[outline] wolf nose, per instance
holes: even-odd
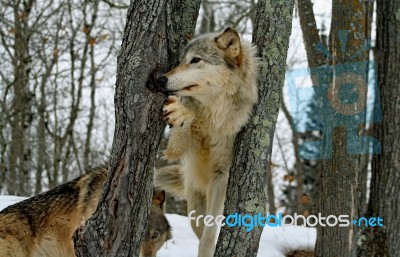
[[[164,76],[161,76],[161,77],[157,79],[156,85],[158,89],[162,91],[165,90],[165,87],[168,81],[168,78]]]

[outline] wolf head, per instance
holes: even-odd
[[[157,252],[163,245],[166,241],[172,238],[171,233],[171,228],[164,214],[163,209],[163,204],[165,200],[165,191],[158,191],[154,190],[153,195],[148,226],[143,243],[140,250],[140,257],[156,257]]]
[[[256,87],[244,88],[250,85],[254,85],[256,76],[256,66],[255,49],[247,42],[242,42],[237,32],[231,28],[227,28],[224,32],[202,35],[190,41],[181,53],[179,65],[158,79],[156,87],[159,91],[178,96],[190,96],[195,98],[201,102],[212,101],[214,96],[222,94],[234,95],[241,90],[247,91],[247,94],[251,94],[251,98],[257,99]]]

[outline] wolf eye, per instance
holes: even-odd
[[[156,239],[159,235],[160,234],[156,231],[154,231],[152,235],[152,239]]]
[[[194,58],[189,62],[192,64],[197,63],[201,61],[201,58],[196,57]]]

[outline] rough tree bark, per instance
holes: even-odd
[[[351,143],[348,139],[352,130],[360,129],[351,125],[345,127],[338,123],[340,118],[336,118],[337,113],[357,113],[362,110],[355,104],[347,104],[345,112],[336,109],[334,114],[325,121],[323,135],[327,142],[332,139],[332,154],[331,158],[325,156],[322,162],[322,170],[320,174],[318,212],[325,217],[332,215],[349,215],[350,222],[360,216],[360,180],[361,170],[360,155],[348,153],[346,147]],[[340,98],[340,89],[343,84],[339,84],[339,76],[344,76],[337,67],[354,62],[361,61],[368,63],[368,50],[357,56],[353,55],[360,49],[367,39],[366,35],[367,13],[365,9],[364,1],[342,0],[334,0],[333,5],[329,49],[334,59],[330,58],[329,62],[333,69],[327,68],[335,76],[330,83],[327,98]],[[317,256],[330,257],[344,256],[349,257],[357,255],[357,241],[360,230],[351,224],[347,227],[330,226],[317,226],[317,235],[316,252]],[[367,100],[362,95],[361,91],[352,91],[358,94],[358,99]],[[346,74],[353,74],[353,70],[346,70]],[[366,87],[366,81],[364,81],[362,85]],[[352,90],[360,90],[354,86]],[[342,37],[339,35],[348,35]]]
[[[234,158],[230,171],[224,215],[236,213],[253,215],[266,212],[266,186],[265,175],[271,155],[273,134],[275,129],[284,81],[288,44],[291,31],[292,17],[294,1],[259,0],[257,8],[256,21],[253,34],[253,41],[259,49],[259,56],[262,57],[260,68],[259,89],[259,102],[253,110],[253,116],[249,122],[238,135],[235,143]],[[257,254],[260,236],[262,232],[262,227],[256,227],[250,232],[246,232],[244,227],[231,227],[224,226],[221,230],[215,255],[219,257],[226,256],[256,256]]]
[[[122,257],[126,256],[138,256],[140,247],[147,224],[150,200],[152,195],[153,167],[157,149],[165,125],[161,118],[161,109],[164,98],[161,94],[150,93],[145,86],[153,86],[156,78],[168,70],[178,62],[179,52],[185,44],[184,35],[193,33],[201,1],[171,1],[163,0],[147,1],[140,1],[132,1],[127,14],[127,20],[121,50],[119,54],[115,99],[116,125],[110,165],[111,169],[97,211],[76,243],[77,256],[85,257],[114,256]]]
[[[373,157],[372,164],[372,173],[370,199],[368,209],[368,215],[375,217],[379,216],[384,219],[384,227],[371,227],[367,232],[367,252],[360,256],[396,257],[400,255],[399,239],[400,235],[400,225],[398,221],[400,198],[398,191],[400,187],[400,178],[399,174],[400,160],[400,75],[399,71],[400,49],[400,1],[396,0],[381,0],[377,2],[377,39],[376,56],[378,68],[378,81],[381,98],[382,116],[382,122],[374,127],[374,133],[381,143],[381,154]]]

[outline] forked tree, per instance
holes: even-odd
[[[115,99],[115,108],[116,124],[110,164],[110,172],[101,197],[97,211],[87,225],[76,244],[76,252],[77,256],[93,257],[106,256],[130,257],[139,255],[139,250],[148,221],[149,207],[153,189],[153,168],[157,150],[165,125],[161,118],[161,112],[164,96],[160,94],[153,93],[146,88],[154,85],[156,78],[162,75],[178,62],[179,52],[185,44],[185,34],[193,34],[201,1],[174,1],[160,0],[150,1],[132,1],[127,13],[127,20],[122,44],[118,59],[118,66]]]

